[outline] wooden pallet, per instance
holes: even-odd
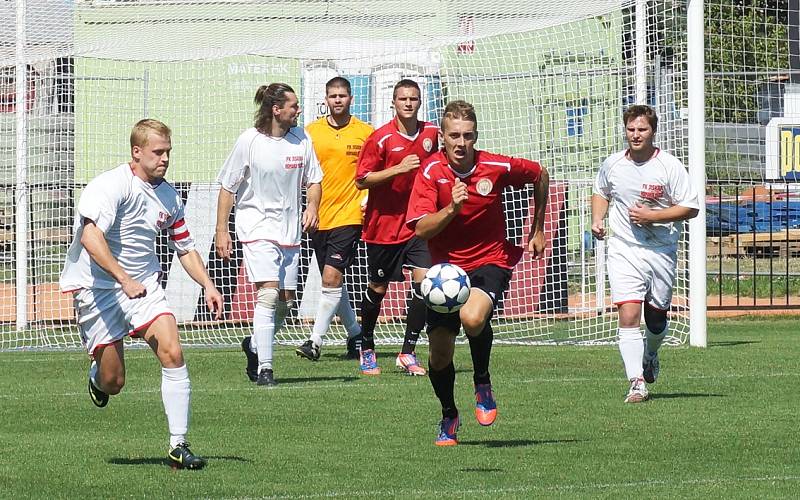
[[[721,237],[707,237],[707,257],[728,257],[735,258],[740,256],[745,257],[765,258],[784,257],[795,257],[800,256],[800,229],[793,229],[780,231],[760,233],[746,233]]]

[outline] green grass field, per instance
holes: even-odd
[[[203,471],[174,471],[165,465],[166,427],[160,396],[160,369],[149,350],[128,350],[128,386],[103,410],[93,407],[85,392],[87,360],[81,353],[0,352],[0,498],[120,498],[124,497],[251,498],[634,498],[793,498],[800,489],[800,458],[798,454],[797,389],[800,385],[797,319],[766,319],[712,321],[709,326],[709,348],[664,348],[660,381],[651,387],[652,401],[639,405],[622,404],[627,387],[618,353],[615,347],[495,347],[492,369],[500,416],[493,427],[482,429],[472,417],[471,366],[467,345],[457,347],[457,397],[463,420],[458,447],[441,449],[432,445],[440,412],[427,378],[406,378],[393,370],[395,348],[382,348],[383,376],[360,378],[355,363],[338,359],[340,347],[329,348],[317,364],[298,359],[289,348],[277,349],[276,372],[280,385],[273,389],[259,388],[244,379],[242,354],[234,350],[188,350],[186,355],[193,382],[193,415],[190,439],[194,450],[210,459]]]

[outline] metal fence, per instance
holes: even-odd
[[[707,288],[709,310],[765,309],[800,309],[800,191],[792,184],[773,185],[731,181],[711,181],[708,186],[707,209]]]

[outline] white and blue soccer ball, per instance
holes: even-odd
[[[433,265],[427,272],[421,284],[421,291],[426,305],[434,311],[445,314],[457,311],[466,303],[470,293],[470,281],[466,272],[456,265],[447,263]]]

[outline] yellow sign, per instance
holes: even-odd
[[[787,180],[800,180],[800,127],[789,126],[785,127],[780,127],[779,160],[780,158],[780,177]]]

